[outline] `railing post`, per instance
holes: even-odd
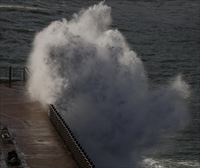
[[[26,79],[26,70],[24,66],[23,71],[23,80],[25,83]]]
[[[13,67],[9,66],[9,87],[11,87],[12,75],[12,68]]]

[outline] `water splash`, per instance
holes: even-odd
[[[51,103],[55,104],[91,158],[97,167],[136,167],[142,153],[151,146],[155,144],[160,134],[170,132],[184,125],[185,120],[188,116],[184,101],[189,95],[188,86],[179,75],[167,85],[155,90],[149,88],[146,74],[142,62],[135,52],[130,49],[123,36],[117,29],[114,30],[110,28],[111,22],[111,8],[102,2],[74,15],[72,19],[68,21],[64,19],[60,21],[53,22],[46,28],[36,35],[30,56],[28,65],[32,74],[28,82],[28,90],[32,99],[39,101],[43,104],[47,104]]]

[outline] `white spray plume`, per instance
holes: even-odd
[[[140,157],[140,153],[154,144],[163,130],[173,131],[183,124],[184,120],[187,116],[187,111],[183,101],[188,95],[188,86],[179,76],[171,85],[154,90],[149,90],[147,79],[142,62],[137,56],[135,52],[130,49],[121,33],[117,30],[110,29],[111,19],[111,8],[102,2],[78,13],[69,21],[65,20],[52,22],[49,26],[37,34],[34,43],[33,48],[28,65],[31,71],[31,76],[28,83],[28,88],[31,98],[39,101],[43,104],[54,103],[61,113],[96,166],[101,168],[106,167],[112,168],[123,167],[129,168],[137,167],[137,162]]]

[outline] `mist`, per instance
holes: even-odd
[[[162,134],[172,133],[184,126],[187,120],[188,116],[186,101],[190,94],[189,87],[179,74],[168,82],[167,84],[156,89],[152,89],[149,85],[148,81],[148,77],[141,59],[137,55],[128,45],[125,38],[119,30],[111,28],[112,23],[111,12],[111,8],[102,2],[87,9],[83,9],[69,20],[64,19],[52,22],[49,26],[37,33],[34,40],[32,50],[29,57],[28,64],[31,74],[27,84],[28,91],[32,100],[41,102],[42,105],[54,104],[74,133],[80,143],[96,166],[100,168],[119,168],[123,167],[127,168],[138,167],[144,153],[150,148],[156,144]]]

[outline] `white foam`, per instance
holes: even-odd
[[[200,162],[194,160],[194,161],[187,160],[183,161],[179,161],[170,159],[157,159],[149,158],[145,158],[142,162],[141,164],[142,168],[199,168],[200,166]]]

